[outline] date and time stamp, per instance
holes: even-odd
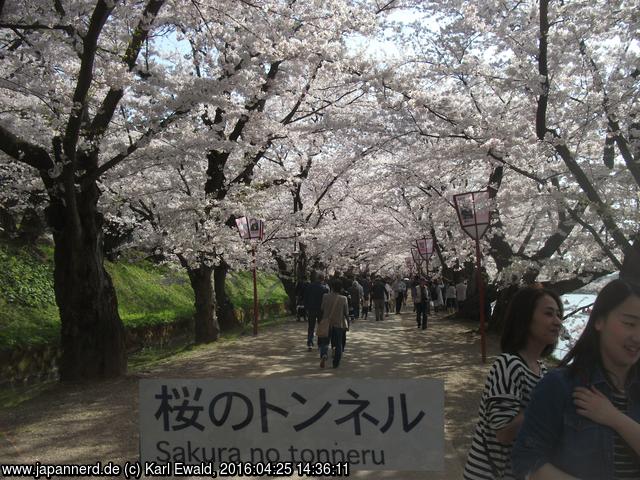
[[[159,473],[163,467],[168,473],[163,475],[183,476],[190,475],[204,475],[212,478],[223,477],[290,477],[296,475],[300,477],[314,477],[318,476],[329,477],[349,477],[349,462],[338,463],[320,462],[309,463],[275,462],[260,463],[244,462],[222,462],[217,464],[212,463],[197,465],[183,465],[179,463],[169,463],[162,465],[146,464],[147,469],[150,473],[155,467]]]
[[[130,479],[192,476],[212,478],[237,477],[349,477],[349,462],[332,463],[326,462],[295,463],[291,462],[270,462],[264,463],[242,462],[203,462],[199,464],[186,464],[178,462],[161,463],[149,462],[128,462],[123,465],[116,464],[112,462],[80,465],[70,464],[45,464],[38,462],[32,464],[0,464],[0,477],[7,478],[19,477],[36,479],[58,477],[84,477],[123,478]]]

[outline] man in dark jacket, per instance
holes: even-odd
[[[296,319],[299,323],[303,317],[306,321],[306,312],[304,306],[304,292],[308,286],[308,282],[302,281],[297,283],[295,291],[296,311]]]
[[[313,347],[313,342],[316,323],[320,319],[321,311],[322,298],[324,294],[329,293],[329,289],[324,283],[324,275],[319,272],[313,272],[312,277],[312,282],[305,288],[303,300],[308,322],[308,331],[307,342],[308,350],[311,351]]]
[[[386,290],[385,285],[381,277],[377,276],[372,288],[371,294],[371,298],[373,302],[374,306],[376,321],[381,321],[384,317],[384,312],[385,304],[388,299],[388,294]]]

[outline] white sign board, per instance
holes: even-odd
[[[292,465],[294,472],[300,465],[316,464],[347,465],[350,470],[444,471],[444,383],[439,379],[300,379],[270,378],[265,379],[152,379],[140,381],[140,459],[143,464],[209,464],[238,463],[265,464],[284,463]]]

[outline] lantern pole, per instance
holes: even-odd
[[[235,220],[242,239],[250,242],[252,254],[252,268],[253,284],[254,306],[253,333],[254,336],[258,334],[258,303],[257,280],[257,244],[252,242],[252,240],[263,240],[264,236],[264,221],[255,218],[251,219],[246,216]],[[251,226],[256,227],[252,230]]]
[[[486,363],[485,307],[486,301],[484,283],[482,276],[481,264],[482,256],[480,246],[480,238],[485,233],[489,226],[490,222],[490,214],[488,211],[482,216],[486,216],[486,220],[480,223],[485,226],[481,234],[478,228],[478,214],[477,210],[476,197],[486,193],[488,198],[491,192],[488,188],[487,190],[483,191],[470,192],[462,194],[454,195],[454,201],[456,210],[461,226],[467,235],[475,239],[476,247],[476,266],[477,284],[479,300],[479,310],[481,345],[481,352],[482,362]],[[467,205],[464,211],[458,201],[458,197],[471,196],[471,202],[472,210],[471,212],[467,200]],[[474,227],[475,231],[474,237],[465,227]]]
[[[253,263],[253,285],[254,307],[253,332],[253,334],[255,337],[258,333],[258,301],[257,284],[256,249],[256,245],[254,244],[252,249]]]
[[[485,325],[485,292],[481,269],[481,252],[479,235],[476,235],[476,259],[477,279],[477,283],[479,295],[479,306],[480,310],[479,314],[480,322],[481,346],[482,363],[486,363],[486,348]],[[477,231],[477,224],[476,226],[476,233]]]

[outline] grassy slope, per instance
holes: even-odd
[[[234,272],[228,276],[225,288],[233,303],[236,308],[247,308],[253,306],[253,284],[252,273],[248,271]],[[258,297],[260,305],[269,304],[285,304],[287,301],[287,296],[280,280],[275,275],[269,274],[260,274],[258,271],[257,282]]]
[[[34,250],[5,244],[0,244],[0,348],[54,342],[59,338],[59,318],[53,292],[52,246],[43,245]],[[125,326],[130,327],[169,322],[193,315],[193,294],[184,270],[174,270],[166,266],[158,266],[142,259],[121,261],[116,263],[107,262],[107,269],[111,275],[117,292],[119,311]],[[230,275],[227,284],[227,292],[236,307],[249,307],[253,301],[252,279],[250,272],[238,272]],[[280,282],[275,275],[259,274],[259,297],[262,303],[284,303],[287,297]]]

